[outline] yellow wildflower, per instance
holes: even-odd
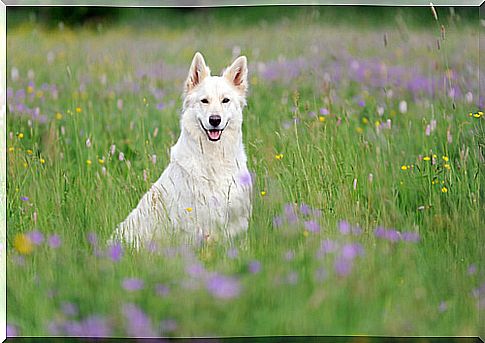
[[[483,112],[479,112],[472,115],[474,116],[472,117],[479,118],[483,116]]]
[[[31,253],[33,249],[33,245],[31,241],[27,235],[23,234],[17,234],[14,239],[14,243],[13,244],[15,249],[21,254],[27,254]]]
[[[304,237],[308,237],[309,233],[306,229],[305,231],[304,229],[303,234]]]
[[[369,120],[368,122],[368,119],[365,117],[362,118],[362,123],[364,124],[368,124]]]
[[[81,107],[77,106],[79,107],[76,107],[76,113],[81,113],[82,111]]]
[[[325,116],[320,115],[318,118],[320,122],[324,122],[326,120]]]
[[[402,165],[401,168],[401,170],[405,171],[406,170],[409,168],[405,165]]]
[[[63,117],[63,115],[59,112],[57,112],[55,116],[57,120],[61,120]]]
[[[28,86],[27,89],[27,91],[29,94],[33,92],[34,90],[32,86]]]
[[[375,126],[378,127],[379,127],[381,123],[379,122],[381,121],[375,121]]]
[[[8,151],[10,152],[14,152],[15,148],[14,150],[14,147],[9,147]]]
[[[189,207],[188,208],[187,206],[186,211],[190,213],[191,212],[193,211],[193,208]]]
[[[264,196],[266,195],[266,191],[261,191],[261,196],[265,197]]]
[[[428,156],[426,156],[422,158],[424,159],[422,160],[426,161],[430,161],[432,159]]]
[[[363,133],[364,130],[362,129],[364,128],[358,127],[356,128],[356,132],[360,134]]]
[[[450,170],[450,164],[444,164],[444,167],[449,170]]]
[[[90,166],[92,163],[92,161],[88,159],[89,160],[86,160],[87,165]]]
[[[446,156],[442,156],[442,159],[446,162],[450,161],[448,160],[450,159]]]
[[[469,116],[472,117],[473,115],[472,111],[471,113],[470,111]]]
[[[281,160],[283,158],[283,154],[278,154],[276,156],[275,154],[275,158],[278,160]]]
[[[44,158],[40,158],[39,160],[41,164],[44,164],[45,163],[45,159]]]
[[[18,136],[19,139],[23,139],[24,138],[24,134],[23,133],[19,133]]]
[[[27,149],[26,152],[27,154],[32,155],[33,153],[34,152],[30,149]]]
[[[24,168],[27,168],[28,167],[28,163],[26,162],[24,162],[23,165]]]
[[[448,191],[447,187],[443,186],[441,190],[442,192],[443,193],[447,193]]]
[[[98,159],[98,161],[100,164],[104,164],[105,160],[104,162],[104,159]]]

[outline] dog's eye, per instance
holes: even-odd
[[[228,103],[230,100],[231,99],[225,98],[222,100],[222,103]]]
[[[208,99],[205,98],[201,100],[202,103],[207,104],[209,103]]]

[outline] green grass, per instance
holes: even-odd
[[[453,25],[438,51],[439,30],[397,29],[374,26],[355,27],[343,20],[339,25],[327,25],[309,11],[291,18],[252,25],[222,25],[228,18],[216,16],[207,21],[199,16],[187,27],[165,25],[134,28],[127,24],[102,31],[48,29],[27,23],[8,31],[8,74],[17,67],[20,79],[7,81],[14,92],[24,89],[28,97],[21,102],[47,116],[43,123],[9,111],[7,126],[7,216],[8,224],[7,321],[23,335],[50,335],[53,322],[80,321],[96,314],[107,319],[113,335],[129,335],[122,304],[134,303],[148,315],[156,332],[175,336],[313,334],[422,335],[483,335],[483,301],[471,294],[484,283],[483,257],[484,199],[483,161],[484,119],[467,115],[476,111],[478,51],[466,48],[476,44],[476,27]],[[214,73],[231,63],[233,48],[237,46],[250,62],[250,88],[243,129],[250,170],[255,173],[253,211],[249,232],[231,244],[239,251],[236,258],[228,257],[229,244],[222,242],[190,248],[206,270],[232,276],[240,283],[240,295],[230,300],[217,299],[206,290],[202,280],[194,280],[195,289],[182,287],[190,280],[185,270],[194,260],[180,255],[172,257],[162,252],[171,245],[167,242],[155,252],[125,250],[119,263],[95,254],[86,236],[95,232],[104,251],[104,242],[169,163],[169,150],[178,137],[182,84],[194,52],[200,50]],[[414,97],[404,82],[374,88],[367,77],[361,83],[351,78],[351,59],[405,68],[404,76],[443,77],[448,67],[456,74],[450,83],[463,91],[454,101],[444,91]],[[338,251],[317,259],[316,253],[325,238],[341,244],[360,243],[366,254],[356,258],[350,275],[338,276],[333,267]],[[306,204],[321,211],[319,233],[305,232],[303,224],[274,227],[272,218],[283,215],[286,203]],[[275,61],[283,57],[290,61],[301,57],[305,66],[318,63],[317,72],[306,69],[288,81],[264,79],[258,63]],[[373,231],[380,226],[419,233],[420,242],[392,242],[377,238]],[[19,239],[33,230],[61,236],[61,246],[55,250],[44,243],[37,247],[19,243]],[[342,235],[337,228],[340,219],[362,227],[362,235]],[[122,288],[124,278],[135,277],[144,280],[144,289],[130,292]],[[63,302],[75,303],[80,312],[71,318],[60,310]],[[166,318],[176,320],[176,330],[164,332],[158,323]],[[324,72],[334,73],[337,64],[342,65],[341,76],[326,82]],[[166,284],[171,290],[165,298],[155,293],[156,284]],[[255,259],[261,263],[260,273],[249,273],[248,264]],[[57,98],[41,86],[45,83],[57,85]],[[323,122],[308,113],[329,109]],[[392,128],[377,130],[376,122],[383,123],[390,119]],[[434,118],[437,128],[428,135],[424,131]],[[28,70],[33,70],[35,85],[29,90]],[[323,267],[327,276],[322,282],[314,274]],[[151,76],[141,77],[136,71],[153,69]],[[407,101],[407,113],[400,113],[399,101]],[[418,158],[436,154],[436,164]],[[466,103],[464,94],[471,90],[474,102]],[[162,89],[164,98],[158,100],[152,89]],[[478,267],[476,274],[467,272],[472,263]],[[284,258],[288,251],[295,253],[292,260]],[[115,156],[109,155],[112,144],[116,146]],[[378,106],[386,107],[382,116],[378,114]],[[119,161],[118,152],[124,152],[125,160]],[[139,91],[132,90],[133,83],[138,83]]]

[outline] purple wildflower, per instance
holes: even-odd
[[[159,110],[163,110],[165,108],[165,104],[161,102],[157,104],[156,108]]]
[[[165,285],[161,284],[157,284],[155,288],[156,290],[157,295],[164,297],[168,295],[170,291],[169,287]]]
[[[365,101],[364,100],[360,100],[358,103],[358,104],[360,107],[364,107],[365,105]]]
[[[203,265],[197,262],[194,263],[186,267],[186,273],[191,276],[194,277],[200,277],[204,275],[206,271]]]
[[[304,215],[310,215],[311,211],[311,208],[307,205],[303,203],[300,206],[300,212]]]
[[[336,272],[339,276],[345,276],[349,275],[352,269],[352,260],[345,259],[340,257],[336,259],[334,263],[334,267]]]
[[[37,230],[31,231],[28,235],[29,238],[34,245],[40,245],[44,240],[44,238],[43,234],[39,231]]]
[[[375,229],[374,234],[376,237],[384,239],[392,242],[396,242],[400,240],[401,239],[401,235],[397,230],[391,229],[387,230],[383,227],[379,227]]]
[[[134,337],[153,337],[158,336],[152,326],[150,319],[145,312],[136,305],[132,303],[128,303],[123,305],[122,312],[126,322],[126,331],[129,336]]]
[[[316,233],[320,231],[320,227],[318,223],[316,221],[312,220],[308,221],[305,221],[304,224],[305,227],[308,231]]]
[[[114,156],[116,149],[115,143],[114,145],[113,143],[110,147],[110,155],[113,156]]]
[[[374,235],[379,238],[383,238],[385,234],[385,228],[381,227],[377,227],[374,231]]]
[[[385,237],[388,240],[392,242],[396,242],[400,240],[401,236],[399,232],[399,231],[392,229],[388,230],[387,231]]]
[[[136,278],[125,278],[122,283],[122,286],[125,290],[130,291],[135,291],[143,289],[144,285],[144,284],[143,280]]]
[[[243,171],[239,176],[239,183],[243,186],[248,186],[252,184],[252,179],[251,174],[247,171]]]
[[[123,250],[121,245],[118,241],[108,248],[108,255],[110,259],[114,262],[119,262],[123,255]]]
[[[51,248],[57,248],[61,245],[61,241],[60,237],[56,234],[52,235],[48,238],[48,243]]]
[[[329,113],[328,109],[326,108],[320,108],[319,113],[322,115],[328,115]]]
[[[322,240],[320,246],[319,250],[317,252],[317,257],[320,258],[325,254],[335,252],[337,248],[337,244],[333,241],[329,239],[324,239],[326,240]]]
[[[344,220],[340,220],[342,221],[339,221],[338,225],[340,233],[345,235],[349,234],[351,229],[350,224],[346,221]]]
[[[261,263],[259,261],[255,260],[254,260],[250,262],[248,266],[249,272],[253,274],[259,273],[261,270]]]
[[[420,238],[419,234],[416,232],[403,232],[401,235],[401,237],[403,241],[412,242],[419,242]]]
[[[17,327],[13,325],[9,324],[7,324],[6,327],[6,336],[9,337],[15,337],[19,335],[19,333]]]
[[[287,219],[289,223],[294,223],[298,221],[297,216],[295,212],[294,206],[291,204],[289,203],[284,206],[284,211]]]
[[[273,219],[273,226],[276,227],[281,227],[283,224],[283,218],[280,216],[275,216]]]
[[[25,202],[29,201],[29,198],[25,196],[22,196],[20,199]]]
[[[234,278],[217,274],[211,277],[210,277],[206,284],[207,289],[214,297],[222,299],[229,299],[237,297],[241,293],[241,288],[240,284],[238,280]]]
[[[341,253],[341,257],[347,260],[352,260],[356,257],[358,256],[362,256],[364,253],[364,249],[361,244],[357,243],[352,243],[354,244],[345,244],[342,248]]]
[[[83,336],[96,337],[106,337],[111,335],[111,329],[106,319],[100,316],[94,315],[96,316],[91,316],[86,318],[82,323],[82,330]]]
[[[61,330],[67,335],[72,336],[82,337],[83,335],[83,331],[82,324],[76,321],[68,321],[62,324],[61,326]]]

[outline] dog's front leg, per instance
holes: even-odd
[[[163,212],[162,210],[163,206],[161,193],[155,184],[141,199],[138,205],[116,229],[110,241],[120,241],[132,245],[138,249],[143,244],[153,238],[157,225],[160,221]]]

